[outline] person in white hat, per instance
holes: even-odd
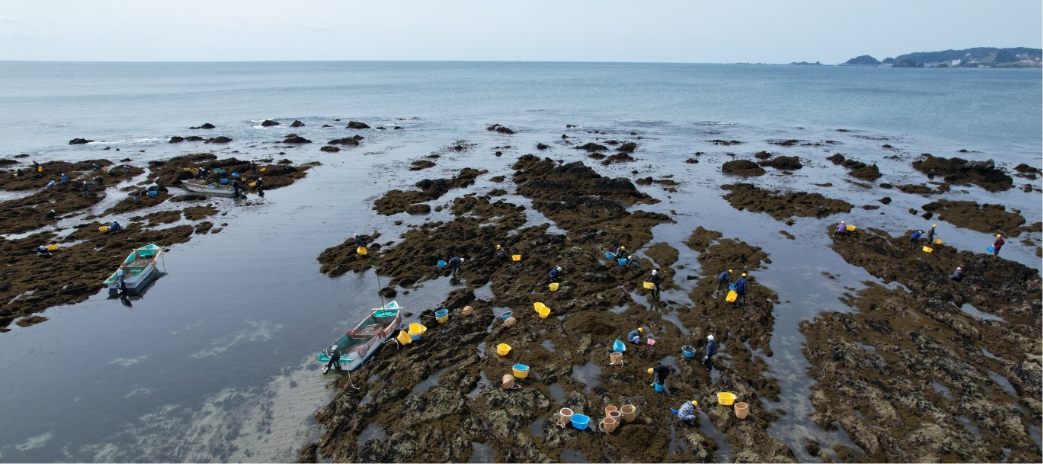
[[[649,281],[654,284],[653,293],[657,298],[661,290],[661,278],[658,274],[658,270],[652,270],[651,275]]]
[[[461,266],[465,260],[460,257],[456,256],[448,259],[448,263],[451,267],[453,275],[454,274],[459,271]]]
[[[953,274],[948,277],[952,280],[952,281],[957,282],[961,281],[962,279],[963,274],[962,267],[957,267],[957,268]]]
[[[707,336],[706,353],[702,361],[703,365],[708,368],[707,369],[712,371],[713,367],[713,363],[712,358],[716,354],[717,350],[717,345],[714,336],[711,334]]]

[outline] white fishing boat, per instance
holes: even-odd
[[[221,184],[213,182],[209,183],[203,180],[197,179],[190,179],[182,182],[181,187],[192,192],[207,195],[226,197],[234,197],[234,189],[232,186],[225,184]],[[244,193],[242,188],[240,194]]]
[[[133,251],[120,266],[104,283],[108,287],[110,294],[119,294],[122,282],[128,295],[136,295],[143,291],[148,285],[158,277],[157,261],[162,254],[162,248],[154,244],[150,244]]]
[[[379,347],[390,337],[394,336],[402,323],[401,308],[397,302],[393,301],[380,308],[374,308],[368,316],[353,329],[348,331],[335,342],[340,353],[339,361],[342,369],[349,371],[353,371],[359,367],[374,354]],[[317,355],[317,361],[324,364],[328,363],[330,358],[326,350]]]

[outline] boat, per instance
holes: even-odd
[[[104,283],[108,287],[110,294],[119,294],[121,278],[125,285],[127,294],[138,295],[153,281],[158,277],[157,261],[163,253],[161,247],[154,244],[150,244],[132,251],[120,266]]]
[[[348,331],[335,342],[341,354],[340,361],[342,370],[354,371],[373,355],[388,338],[393,337],[402,324],[401,308],[395,300],[379,308],[371,309],[371,314],[362,321],[353,329]],[[329,357],[325,350],[317,355],[316,360],[325,365],[329,362]]]
[[[192,192],[207,195],[226,197],[234,197],[234,190],[232,186],[213,182],[207,183],[206,181],[198,179],[190,179],[182,182],[181,187]],[[241,194],[244,193],[241,189]]]

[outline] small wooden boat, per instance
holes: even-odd
[[[198,179],[190,179],[182,182],[181,187],[192,192],[207,195],[226,197],[234,197],[234,190],[232,186],[218,183],[207,183],[206,181]],[[240,194],[245,193],[244,189],[240,189]]]
[[[154,244],[150,244],[132,251],[116,271],[103,283],[108,286],[110,294],[119,294],[121,280],[125,285],[127,294],[134,295],[140,294],[148,285],[158,277],[157,261],[162,254],[162,248]]]
[[[393,337],[402,324],[401,309],[397,302],[393,301],[380,308],[371,309],[372,313],[361,322],[353,329],[348,331],[335,342],[341,354],[340,362],[342,370],[353,371],[359,367],[374,354],[374,353],[389,337]],[[318,354],[316,359],[321,363],[325,364],[329,362],[329,357],[325,350]]]

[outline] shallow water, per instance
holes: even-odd
[[[27,152],[36,160],[130,157],[135,165],[184,153],[214,150],[219,156],[268,157],[323,162],[299,184],[270,192],[259,206],[229,208],[224,231],[175,246],[166,256],[167,274],[129,309],[99,294],[79,304],[48,309],[45,323],[0,334],[0,461],[286,461],[295,459],[301,446],[322,434],[311,416],[331,399],[333,375],[322,376],[313,355],[380,303],[374,273],[328,278],[318,273],[317,254],[358,232],[381,231],[381,242],[395,240],[411,224],[449,218],[447,210],[424,217],[377,216],[371,202],[388,188],[406,189],[422,178],[448,177],[464,166],[490,170],[475,185],[429,203],[435,207],[459,195],[512,187],[487,178],[511,173],[510,163],[529,151],[567,161],[590,160],[559,140],[564,131],[575,141],[640,136],[637,162],[595,168],[607,176],[674,176],[681,183],[674,194],[655,186],[638,187],[663,202],[637,208],[675,215],[676,224],[656,226],[654,242],[665,241],[680,251],[679,289],[663,295],[684,305],[693,283],[682,276],[701,272],[694,253],[681,243],[699,224],[764,248],[774,262],[755,277],[780,295],[769,365],[783,392],[774,407],[787,411],[768,431],[806,461],[803,439],[853,445],[843,432],[824,432],[808,419],[810,385],[797,324],[824,311],[850,311],[836,297],[877,280],[829,250],[822,228],[841,219],[898,234],[934,221],[947,246],[976,250],[991,242],[989,236],[906,213],[935,199],[844,183],[845,170],[821,159],[837,150],[865,162],[877,162],[889,183],[927,182],[907,165],[919,153],[1040,165],[1040,72],[989,70],[910,71],[772,66],[461,63],[62,64],[2,62],[0,70],[0,157]],[[800,218],[790,227],[761,213],[737,212],[722,199],[720,165],[730,152],[743,156],[763,149],[812,161],[791,176],[772,171],[756,182],[765,187],[816,192],[861,206],[890,195],[892,204],[822,219]],[[988,193],[970,186],[935,197],[1004,204],[1021,210],[1029,223],[1040,221],[1039,193]],[[434,309],[454,286],[445,278],[400,290],[397,299],[418,320],[422,309]],[[317,152],[322,141],[355,133],[343,128],[349,118],[406,130],[366,131],[363,146],[332,155]],[[168,136],[202,133],[186,129],[207,121],[219,127],[202,135],[233,137],[229,146],[165,143]],[[1007,243],[1003,256],[1038,269],[1035,247],[1020,243],[1031,232]],[[837,146],[780,148],[765,142],[775,138],[840,141]],[[406,172],[410,160],[440,152],[436,168]],[[292,131],[317,143],[293,149],[273,142]],[[306,128],[259,128],[262,119],[304,120]],[[503,198],[526,206],[530,224],[545,221],[523,198],[509,194]],[[490,123],[506,124],[520,133],[509,137],[483,130]],[[462,138],[477,145],[461,154],[442,150]],[[738,139],[746,143],[723,149],[707,142],[716,138]],[[79,147],[66,145],[75,136],[100,141]],[[554,400],[564,402],[562,386],[550,385]],[[680,163],[698,151],[705,152],[696,165]],[[493,148],[509,144],[502,157],[492,156]],[[552,146],[542,153],[533,148],[538,141]],[[475,456],[489,450],[488,445],[476,443]],[[726,441],[717,457],[730,459]]]

